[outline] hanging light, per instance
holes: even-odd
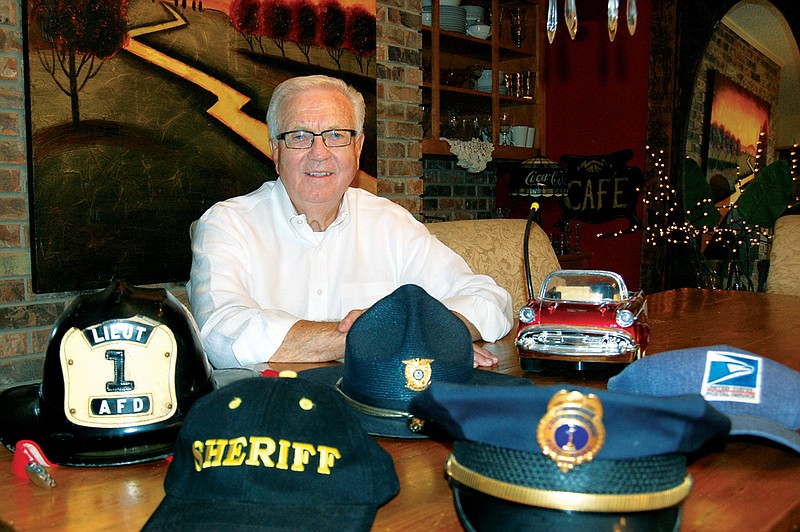
[[[509,181],[508,196],[539,197],[562,196],[567,195],[567,185],[565,175],[565,168],[561,164],[542,155],[541,150],[537,150],[537,155],[517,165],[512,169]]]
[[[638,15],[636,4],[636,0],[627,0],[627,25],[630,35],[633,36],[636,28]]]
[[[578,21],[576,5],[575,0],[564,0],[564,16],[566,25],[571,39],[574,40],[577,33]],[[608,0],[607,7],[607,14],[608,20],[607,25],[609,38],[612,43],[615,38],[618,26],[619,18],[619,8],[620,0]],[[549,43],[553,43],[558,23],[558,16],[556,4],[556,0],[548,0],[548,5],[546,25],[546,30]],[[636,0],[627,0],[626,17],[628,30],[631,36],[633,36],[637,25],[638,13],[636,4]]]

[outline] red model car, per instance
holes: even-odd
[[[531,371],[539,371],[550,367],[583,370],[600,370],[619,369],[644,355],[649,337],[646,300],[643,292],[629,293],[621,276],[613,272],[598,270],[558,270],[551,273],[544,279],[538,295],[519,311],[519,324],[516,336],[516,343],[522,368]]]

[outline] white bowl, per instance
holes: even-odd
[[[491,26],[484,24],[477,24],[466,27],[466,33],[471,36],[482,39],[487,39],[491,33]]]
[[[461,1],[462,0],[440,0],[440,6],[459,6]]]

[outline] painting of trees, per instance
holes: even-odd
[[[309,52],[312,45],[318,44],[318,26],[319,16],[317,6],[311,2],[306,0],[302,0],[294,4],[295,11],[295,15],[294,19],[296,22],[295,26],[294,41],[298,48],[305,57],[308,64],[310,64]]]
[[[347,14],[348,30],[347,28],[348,42],[348,48],[355,56],[363,73],[364,67],[363,58],[366,58],[366,66],[368,71],[370,59],[375,56],[376,48],[376,23],[375,16],[362,7],[357,5],[349,8]]]
[[[321,41],[329,56],[333,59],[336,64],[338,69],[341,70],[341,59],[346,50],[343,46],[345,41],[346,11],[338,1],[334,0],[329,0],[320,5],[321,18],[320,16]]]
[[[283,57],[286,57],[284,45],[292,28],[292,11],[285,1],[279,1],[269,0],[264,3],[264,8],[262,12],[265,19],[265,24],[266,34],[279,49]]]
[[[304,58],[307,64],[311,64],[312,48],[322,48],[333,61],[337,70],[342,70],[342,59],[347,51],[353,55],[362,73],[369,71],[369,64],[376,51],[376,22],[374,14],[361,5],[356,4],[345,6],[338,0],[234,0],[231,4],[230,16],[232,24],[252,48],[259,35],[267,35],[280,50],[282,57],[286,57],[285,42],[294,43]]]
[[[96,76],[105,60],[115,55],[123,46],[127,30],[126,16],[128,0],[108,0],[101,2],[93,0],[30,0],[30,14],[35,26],[39,30],[40,46],[37,52],[40,61],[55,82],[59,90],[70,98],[72,122],[76,125],[80,120],[79,94],[89,80]]]
[[[260,49],[263,53],[263,47],[260,40],[265,33],[265,21],[260,0],[232,0],[230,6],[230,16],[231,22],[236,30],[241,33],[251,50],[255,50],[254,43],[258,43]]]

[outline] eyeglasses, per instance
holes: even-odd
[[[326,147],[330,148],[347,146],[351,144],[353,136],[356,134],[356,130],[342,129],[331,129],[318,133],[302,130],[298,130],[281,133],[275,137],[278,140],[283,140],[287,148],[292,149],[308,149],[312,147],[315,137],[321,137]]]

